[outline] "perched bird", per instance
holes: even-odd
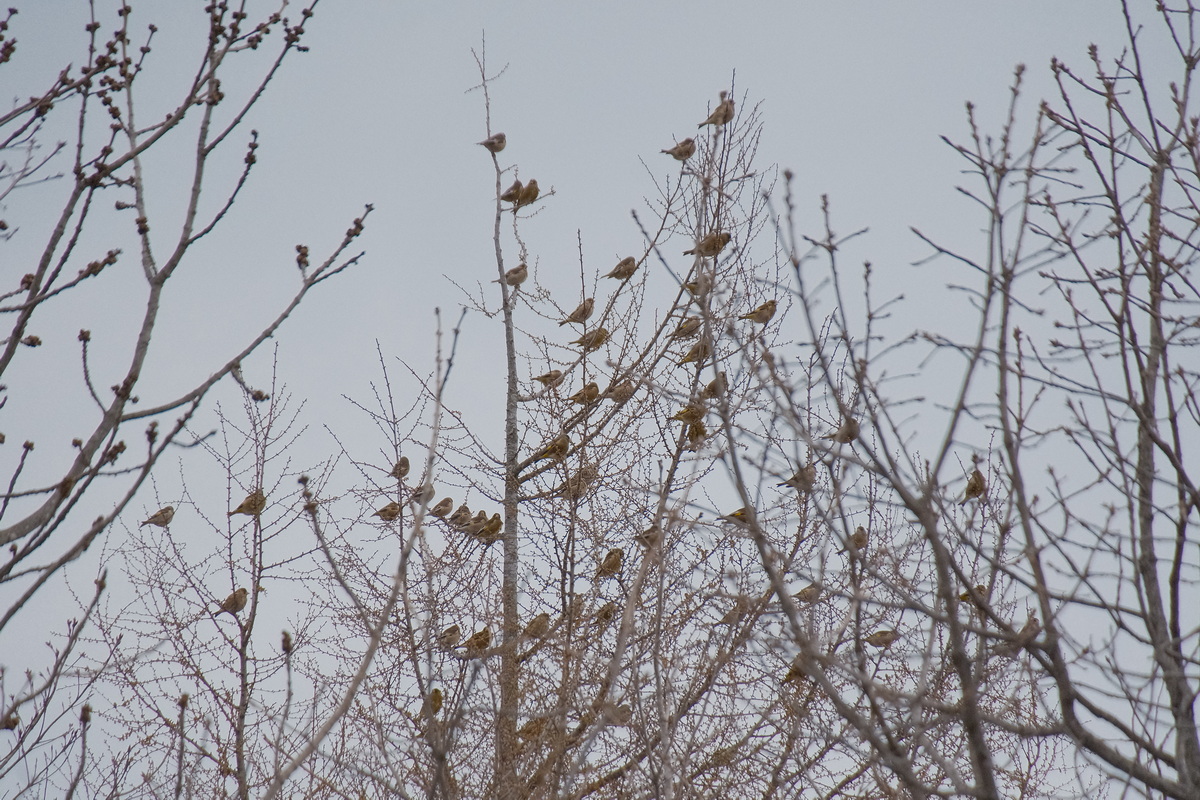
[[[532,740],[540,738],[547,729],[549,721],[548,717],[542,716],[528,720],[518,731],[518,736],[522,739]]]
[[[712,352],[711,348],[706,341],[701,340],[691,347],[677,365],[682,365],[690,363],[703,363],[711,356]]]
[[[647,548],[651,548],[661,540],[662,536],[661,528],[653,523],[650,527],[635,535],[634,539],[636,543]]]
[[[784,684],[791,682],[798,682],[805,678],[804,660],[802,655],[797,655],[790,665],[783,679]]]
[[[468,506],[464,503],[450,516],[449,523],[456,528],[462,528],[471,521],[472,515]]]
[[[600,391],[597,382],[590,382],[581,389],[567,398],[569,402],[577,404],[588,405],[596,401],[600,395]]]
[[[609,550],[600,564],[596,575],[596,579],[617,576],[622,570],[624,552],[622,548],[614,548]]]
[[[681,421],[688,424],[702,421],[708,411],[703,404],[694,402],[687,405],[673,416],[670,419],[674,421]]]
[[[515,267],[505,271],[503,279],[497,279],[491,282],[501,283],[502,280],[506,285],[515,287],[521,285],[528,278],[528,267],[524,262]]]
[[[708,293],[712,287],[712,277],[706,272],[699,272],[695,280],[683,283],[683,286],[693,297],[698,298],[702,297]]]
[[[500,535],[503,527],[503,520],[500,514],[497,512],[490,517],[479,535],[482,538],[493,540]]]
[[[602,346],[608,339],[610,334],[604,327],[599,327],[594,330],[584,334],[577,340],[570,342],[570,344],[579,344],[585,352],[590,352],[595,350]]]
[[[434,688],[431,692],[428,701],[428,708],[431,716],[437,715],[443,706],[443,691],[439,688]]]
[[[546,635],[550,626],[550,617],[548,613],[544,612],[537,615],[528,622],[522,633],[524,637],[532,639],[539,639]]]
[[[830,439],[838,443],[849,443],[855,440],[858,436],[860,432],[860,426],[856,419],[847,417],[842,423],[837,430],[821,438]]]
[[[623,403],[629,400],[635,392],[636,388],[632,380],[625,380],[620,383],[610,386],[604,394],[605,397],[617,403]]]
[[[978,604],[982,604],[984,596],[986,595],[986,587],[980,584],[973,587],[975,596],[971,595],[973,590],[969,589],[958,595],[958,599],[965,602],[969,601]]]
[[[876,631],[865,637],[864,642],[878,648],[886,649],[899,639],[899,635],[896,631],[888,629]]]
[[[734,115],[734,103],[733,99],[727,96],[727,92],[721,90],[720,95],[720,102],[707,119],[698,125],[698,129],[711,124],[715,127],[720,127],[731,121]]]
[[[1037,617],[1031,614],[1022,628],[1010,639],[997,644],[992,650],[996,654],[1011,658],[1020,650],[1030,645],[1041,631],[1041,624]]]
[[[633,710],[628,704],[618,704],[606,703],[603,709],[605,720],[614,725],[621,726],[626,726],[632,720]]]
[[[548,387],[556,385],[561,382],[563,374],[561,370],[553,369],[546,373],[535,377],[532,379]]]
[[[606,626],[616,618],[617,614],[617,607],[615,603],[610,601],[596,611],[594,618],[595,622],[602,627]]]
[[[243,514],[257,517],[265,510],[266,504],[266,498],[261,489],[257,489],[251,493],[232,511],[228,512],[228,516],[232,516],[236,514]]]
[[[418,505],[429,502],[435,495],[435,491],[434,486],[430,483],[426,483],[413,490],[412,495],[410,499],[414,504]]]
[[[506,137],[504,133],[499,132],[478,143],[492,153],[500,153],[506,146]]]
[[[849,541],[849,546],[838,551],[840,553],[848,551],[856,553],[865,549],[869,541],[869,535],[866,529],[862,526],[857,526]]]
[[[708,435],[708,432],[703,422],[698,421],[688,424],[686,432],[686,436],[689,450],[695,452],[702,446]]]
[[[558,323],[560,326],[572,323],[580,323],[584,322],[590,317],[593,312],[594,306],[594,298],[589,297],[583,300],[570,315]]]
[[[147,525],[153,525],[161,528],[165,528],[169,525],[173,518],[175,511],[173,505],[167,505],[157,511],[147,519],[141,523],[139,527]]]
[[[454,507],[454,500],[450,497],[445,497],[430,509],[430,514],[437,518],[444,518],[451,512]]]
[[[521,181],[518,178],[505,192],[500,195],[500,200],[506,202],[517,203],[519,199],[524,187]]]
[[[976,468],[973,471],[968,480],[965,491],[965,495],[960,505],[965,505],[969,500],[982,497],[985,493],[986,486],[984,477],[980,470]]]
[[[685,317],[671,335],[671,339],[682,338],[689,338],[698,334],[702,327],[704,321],[699,317]]]
[[[565,499],[572,500],[578,499],[583,496],[598,477],[598,471],[593,464],[584,464],[580,469],[566,479],[558,491]]]
[[[749,509],[744,507],[719,518],[740,524],[747,524],[753,518],[753,512]]]
[[[734,604],[719,621],[718,624],[735,625],[751,610],[754,604],[750,598],[740,596],[735,599]]]
[[[769,322],[775,314],[777,305],[776,301],[773,299],[765,302],[761,305],[738,318],[749,320],[757,324],[765,324]]]
[[[622,280],[626,280],[634,275],[638,268],[638,264],[635,258],[631,256],[621,259],[610,273],[603,277],[614,278]]]
[[[248,592],[246,588],[239,588],[229,595],[221,604],[216,616],[221,614],[227,612],[235,616],[247,606]]]
[[[687,138],[677,143],[673,148],[660,150],[660,152],[670,155],[675,159],[682,162],[694,155],[696,148],[695,141],[691,138]]]
[[[451,648],[458,644],[461,639],[461,627],[457,624],[453,624],[445,629],[435,637],[438,645],[445,649]]]
[[[468,535],[477,535],[482,533],[487,526],[489,519],[486,511],[479,511],[466,525],[464,529]]]
[[[814,603],[820,598],[821,588],[817,583],[812,583],[792,595],[797,600],[804,603]]]
[[[520,208],[527,206],[535,202],[539,195],[539,187],[536,179],[531,179],[520,191],[519,195],[513,207],[514,212]]]
[[[719,371],[717,377],[706,385],[700,395],[700,399],[704,400],[711,399],[716,399],[725,394],[728,390],[727,378],[725,371]]]
[[[811,492],[815,484],[816,476],[816,469],[815,464],[809,464],[797,469],[796,473],[790,478],[778,484],[779,487],[790,487],[802,492]]]
[[[410,470],[410,463],[408,457],[401,457],[395,464],[390,474],[394,478],[401,480],[407,476]]]
[[[731,235],[727,232],[710,232],[692,249],[683,252],[684,255],[697,255],[703,257],[711,257],[715,256],[728,244],[731,239]]]
[[[477,653],[485,650],[490,646],[492,637],[489,627],[485,627],[474,633],[464,642],[463,646],[467,651]]]
[[[563,433],[553,439],[535,455],[534,461],[536,461],[548,458],[555,460],[560,460],[565,457],[571,446],[571,441],[567,434]]]
[[[385,522],[391,522],[395,520],[400,516],[402,508],[399,503],[393,501],[386,504],[371,515],[380,517]]]

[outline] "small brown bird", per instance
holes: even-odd
[[[857,526],[849,541],[849,546],[838,551],[839,553],[843,553],[848,550],[857,553],[865,549],[869,541],[869,535],[866,529],[862,526]]]
[[[725,394],[728,390],[727,378],[725,371],[719,371],[717,376],[714,380],[710,381],[702,391],[700,395],[700,399],[705,400],[718,398]]]
[[[482,533],[487,526],[489,519],[486,511],[479,511],[466,525],[464,529],[468,535],[477,535]]]
[[[708,360],[712,353],[712,349],[706,341],[701,340],[690,348],[678,365],[682,365],[690,363],[702,363]]]
[[[592,315],[594,307],[594,298],[589,297],[583,300],[570,315],[558,323],[560,326],[573,323],[580,323],[584,322]]]
[[[451,525],[457,528],[461,528],[466,526],[471,521],[472,515],[468,506],[464,503],[457,509],[453,513],[448,520]]]
[[[550,387],[556,385],[561,382],[563,374],[561,370],[553,369],[548,372],[538,376],[533,377],[533,380],[543,384],[545,386]]]
[[[976,596],[974,598],[970,589],[958,595],[958,599],[965,602],[974,602],[981,605],[986,594],[986,587],[980,584],[973,587],[974,592]]]
[[[539,187],[536,179],[531,179],[520,191],[519,196],[513,207],[513,212],[523,207],[530,205],[535,202],[539,195]]]
[[[409,474],[410,468],[410,463],[408,457],[401,457],[395,464],[390,474],[394,478],[401,480]]]
[[[820,598],[821,592],[820,584],[812,583],[792,595],[795,599],[801,602],[810,604],[815,602]]]
[[[876,631],[865,637],[864,642],[878,648],[885,649],[889,647],[899,639],[899,635],[896,631],[888,629]]]
[[[547,729],[549,721],[548,717],[542,716],[528,720],[518,731],[518,735],[521,739],[532,740],[539,739]]]
[[[395,520],[400,516],[402,508],[398,502],[390,502],[372,514],[372,516],[378,516],[385,522],[391,522]]]
[[[144,521],[138,526],[153,525],[162,528],[166,528],[172,520],[175,512],[173,505],[167,505],[157,511]]]
[[[500,196],[500,200],[506,202],[517,203],[524,188],[522,182],[518,179],[503,193]]]
[[[454,507],[454,500],[450,497],[445,497],[430,509],[430,514],[437,518],[444,518],[451,512]]]
[[[710,124],[716,127],[720,127],[726,124],[732,120],[734,115],[734,103],[733,99],[727,96],[728,92],[720,91],[720,102],[707,119],[698,125],[698,129]]]
[[[490,628],[486,626],[475,633],[464,642],[463,646],[468,652],[475,653],[479,653],[490,647],[492,636]]]
[[[802,655],[797,655],[790,665],[783,679],[784,684],[791,682],[798,682],[806,677],[804,666],[804,660]]]
[[[688,424],[686,434],[688,445],[688,449],[692,452],[696,452],[703,444],[708,436],[708,432],[703,422],[698,421]]]
[[[671,339],[684,338],[689,338],[698,334],[702,328],[703,322],[702,318],[698,317],[685,317],[671,335]]]
[[[683,286],[693,297],[700,298],[708,294],[712,286],[712,277],[706,272],[700,272],[694,281],[685,282]]]
[[[630,399],[635,392],[636,387],[632,380],[626,380],[611,386],[605,392],[604,396],[619,404],[626,402]]]
[[[760,306],[745,314],[738,318],[749,320],[757,324],[766,324],[771,320],[776,312],[777,305],[776,301],[772,299],[765,302]]]
[[[234,616],[244,609],[247,604],[248,598],[248,590],[244,588],[239,588],[229,595],[221,604],[216,616],[221,614],[227,612]]]
[[[492,540],[500,535],[503,527],[503,520],[500,514],[496,512],[488,519],[486,524],[480,533],[480,537]]]
[[[570,342],[570,344],[579,344],[585,352],[591,352],[601,347],[608,339],[610,334],[604,327],[599,327],[594,330],[584,334],[577,340]]]
[[[528,278],[528,267],[524,262],[515,267],[505,271],[503,279],[498,279],[491,281],[498,283],[502,282],[509,286],[515,287],[521,285]]]
[[[675,159],[682,162],[694,155],[696,148],[695,141],[691,138],[687,138],[677,143],[673,148],[660,150],[660,152],[670,155]]]
[[[859,436],[860,428],[858,421],[853,418],[846,418],[842,423],[837,430],[821,438],[830,439],[838,443],[849,443],[855,440]]]
[[[965,491],[965,495],[960,505],[965,505],[970,499],[981,498],[985,494],[986,486],[984,477],[980,470],[976,468],[973,471],[968,480]]]
[[[560,460],[565,457],[571,446],[571,441],[567,434],[563,433],[556,437],[536,454],[534,461],[536,461],[548,458],[555,460]]]
[[[633,276],[636,272],[638,268],[638,264],[635,258],[631,256],[623,258],[619,261],[612,271],[603,277],[626,280]]]
[[[417,505],[429,502],[435,495],[435,487],[430,483],[426,483],[414,489],[410,498],[411,502]]]
[[[451,648],[458,644],[461,639],[461,629],[459,625],[453,624],[445,629],[435,637],[438,645],[445,649]]]
[[[504,133],[499,132],[477,143],[492,153],[500,153],[506,146],[506,137]]]
[[[522,636],[531,639],[539,639],[546,635],[550,626],[550,617],[548,613],[544,612],[537,615],[529,621],[522,632]]]
[[[617,607],[615,603],[610,601],[600,608],[594,615],[594,619],[599,626],[604,627],[611,623],[617,617]]]
[[[581,389],[567,398],[568,401],[575,404],[588,405],[599,399],[600,391],[597,382],[590,382]]]
[[[266,504],[266,498],[261,489],[257,489],[251,493],[232,511],[228,512],[228,516],[232,516],[236,514],[243,514],[257,517],[265,510]]]
[[[674,421],[681,421],[685,423],[690,424],[702,421],[707,413],[707,409],[703,404],[694,402],[687,405],[673,416],[670,419]]]
[[[584,464],[580,469],[566,479],[558,491],[565,499],[572,500],[578,499],[583,496],[598,477],[598,471],[593,464]]]
[[[636,543],[647,548],[651,548],[661,540],[662,536],[661,528],[653,523],[650,527],[635,535],[634,539]]]
[[[1041,631],[1041,624],[1037,617],[1031,614],[1022,628],[1016,633],[1012,639],[997,644],[993,649],[996,654],[1011,658],[1022,649],[1030,645]]]
[[[434,688],[430,694],[428,702],[428,708],[431,716],[437,715],[443,706],[443,691],[439,688]]]
[[[622,548],[614,548],[609,550],[600,564],[596,576],[597,579],[616,576],[622,571],[624,552]]]
[[[721,252],[731,239],[731,235],[727,232],[712,232],[707,235],[692,249],[683,252],[684,255],[697,255],[703,257],[711,257],[715,256]]]
[[[749,508],[744,507],[719,518],[740,524],[746,524],[752,519],[753,513]]]
[[[811,492],[815,484],[817,474],[815,464],[810,464],[800,467],[792,477],[778,484],[779,487],[790,487],[802,492]]]

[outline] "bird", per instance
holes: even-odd
[[[790,487],[802,492],[809,492],[814,488],[816,477],[816,465],[811,463],[805,466],[799,467],[792,477],[778,484],[779,487]]]
[[[738,318],[749,320],[757,324],[765,324],[769,322],[775,314],[777,305],[776,301],[773,299],[765,302],[761,305]]]
[[[581,389],[568,397],[567,400],[572,403],[584,405],[588,405],[594,402],[599,398],[600,392],[597,382],[590,382]]]
[[[468,506],[464,503],[451,515],[448,521],[453,526],[459,528],[463,527],[470,522],[472,515]]]
[[[982,584],[973,586],[974,593],[977,597],[973,596],[971,588],[958,595],[958,599],[965,602],[970,601],[978,604],[982,604],[982,599],[986,594],[986,587]]]
[[[676,420],[689,424],[695,423],[703,420],[707,411],[704,405],[699,403],[690,403],[669,419]]]
[[[515,287],[521,285],[528,278],[528,267],[524,262],[517,266],[506,271],[502,279],[497,279],[491,282],[499,283],[502,282],[509,286]]]
[[[557,436],[537,453],[533,459],[535,462],[547,458],[555,460],[560,460],[565,457],[571,446],[571,441],[568,435],[564,433]]]
[[[872,646],[883,649],[890,647],[893,643],[899,639],[899,635],[896,631],[888,629],[884,629],[876,631],[865,637],[864,641]]]
[[[413,490],[410,500],[417,505],[423,504],[433,499],[435,492],[434,486],[430,483],[426,483]]]
[[[550,617],[548,613],[542,612],[531,619],[524,628],[522,635],[527,638],[534,639],[539,639],[546,635],[549,629],[550,623]]]
[[[617,607],[615,603],[610,601],[596,611],[594,618],[595,622],[602,627],[606,626],[614,620],[617,614]]]
[[[503,526],[503,520],[500,514],[497,512],[490,517],[479,534],[480,538],[486,540],[489,544],[497,540],[501,533]]]
[[[585,352],[590,352],[595,350],[602,346],[608,339],[610,334],[604,327],[599,327],[594,330],[584,334],[577,340],[570,342],[570,344],[579,344]]]
[[[440,518],[444,518],[451,512],[454,507],[454,500],[450,497],[445,497],[430,509],[430,514],[435,517]]]
[[[997,644],[992,650],[996,654],[1011,658],[1021,649],[1030,645],[1041,631],[1041,624],[1036,616],[1030,615],[1021,629],[1010,639]]]
[[[717,377],[706,385],[700,395],[700,399],[704,400],[711,399],[716,399],[725,394],[728,390],[727,377],[725,371],[719,371]]]
[[[266,498],[261,489],[257,489],[252,492],[233,510],[227,513],[230,517],[236,514],[243,514],[256,517],[262,513],[266,506]]]
[[[695,452],[702,446],[708,435],[707,430],[703,422],[698,421],[689,424],[686,431],[686,435],[688,442],[688,448],[691,452]]]
[[[584,464],[579,470],[567,478],[557,491],[564,499],[573,500],[581,498],[598,477],[598,471],[593,464]]]
[[[696,146],[693,138],[687,138],[677,143],[673,148],[660,150],[660,152],[671,156],[678,161],[685,161],[695,153]]]
[[[463,647],[469,652],[478,653],[487,649],[491,643],[492,635],[489,627],[485,627],[474,633],[463,643]]]
[[[661,540],[662,536],[661,528],[657,524],[652,524],[651,526],[634,536],[635,542],[644,547],[651,548]]]
[[[741,524],[746,524],[751,520],[753,513],[750,509],[743,507],[719,518]]]
[[[790,682],[799,682],[805,677],[804,660],[802,655],[797,655],[795,659],[791,662],[782,682],[786,684]]]
[[[434,688],[430,694],[428,702],[428,708],[431,716],[437,715],[443,706],[443,691],[439,688]]]
[[[792,595],[796,599],[801,602],[808,603],[814,603],[819,599],[821,592],[821,587],[816,583],[812,583]]]
[[[399,503],[393,501],[388,503],[373,513],[372,516],[378,516],[385,522],[391,522],[397,519],[400,515],[402,509]]]
[[[581,323],[587,320],[593,312],[594,306],[594,298],[589,297],[583,300],[570,315],[558,323],[560,326],[572,323]]]
[[[711,232],[698,242],[694,248],[683,252],[684,255],[697,255],[703,257],[711,257],[715,256],[728,244],[731,239],[731,233],[719,232]]]
[[[850,538],[848,546],[838,551],[840,553],[848,551],[856,553],[865,549],[869,540],[869,535],[866,529],[862,526],[858,526]]]
[[[435,637],[438,645],[445,649],[453,648],[461,639],[461,627],[457,624],[453,624],[445,629]]]
[[[840,443],[849,443],[855,440],[859,436],[860,430],[860,426],[857,420],[851,417],[847,417],[838,428],[837,430],[822,437],[825,439],[831,439],[835,442]]]
[[[636,388],[632,380],[626,380],[609,387],[604,394],[605,397],[617,403],[623,403],[629,400],[635,392]]]
[[[506,190],[500,196],[500,200],[506,202],[517,203],[524,187],[521,181],[518,179]]]
[[[248,597],[248,591],[244,588],[239,588],[230,594],[221,604],[216,616],[221,614],[227,612],[234,616],[244,609],[247,603]]]
[[[490,136],[484,140],[477,143],[493,154],[501,152],[506,146],[506,137],[504,133],[499,132]]]
[[[520,191],[517,199],[514,203],[513,208],[514,213],[518,209],[531,204],[536,201],[539,195],[539,187],[536,179],[531,179]]]
[[[488,524],[489,519],[486,511],[479,511],[464,527],[465,532],[469,535],[477,535],[482,533]]]
[[[682,365],[690,363],[702,363],[710,357],[711,353],[711,348],[706,341],[701,340],[690,348],[678,365]]]
[[[698,129],[708,125],[712,125],[719,128],[732,120],[734,115],[734,103],[733,99],[728,97],[726,91],[720,91],[720,102],[707,119],[698,125]]]
[[[630,256],[624,258],[619,261],[612,271],[603,277],[626,280],[634,275],[638,268],[638,263],[634,257]]]
[[[390,474],[390,475],[398,480],[401,480],[408,475],[410,468],[410,463],[408,457],[401,457],[395,464]]]
[[[547,728],[549,721],[547,717],[543,716],[528,720],[518,731],[518,736],[522,739],[526,739],[531,740],[540,738]]]
[[[153,525],[161,528],[165,528],[169,525],[173,518],[175,511],[173,505],[166,505],[157,511],[144,521],[140,523],[140,527],[147,525]]]
[[[609,550],[601,562],[596,574],[596,579],[617,576],[622,570],[624,551],[622,548],[614,548]]]
[[[534,376],[533,380],[542,384],[547,387],[555,386],[561,381],[563,374],[561,370],[553,369],[548,372],[538,376]]]
[[[700,272],[694,281],[685,282],[683,286],[692,296],[698,298],[702,297],[708,293],[712,286],[712,278],[707,272]]]
[[[703,321],[701,317],[686,317],[680,323],[673,333],[669,337],[673,339],[682,338],[689,338],[698,334],[702,327]]]
[[[969,478],[966,486],[964,498],[959,505],[965,505],[969,500],[982,497],[985,494],[986,486],[984,477],[980,470],[975,468]]]

